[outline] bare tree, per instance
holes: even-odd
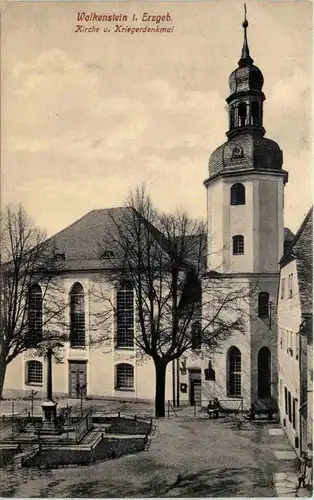
[[[53,240],[46,241],[46,236],[44,232],[35,227],[34,223],[21,206],[17,208],[7,207],[1,215],[1,228],[0,239],[1,251],[0,274],[0,400],[2,395],[7,365],[20,354],[28,350],[35,349],[41,354],[41,341],[64,340],[68,337],[64,329],[64,315],[67,305],[63,300],[61,285],[57,277],[61,267],[54,250]]]
[[[127,200],[126,207],[112,216],[112,229],[105,236],[100,251],[104,264],[104,282],[128,283],[134,291],[136,308],[136,329],[135,340],[137,353],[151,357],[154,363],[156,376],[155,399],[155,417],[163,417],[165,413],[165,393],[166,369],[168,364],[190,350],[202,348],[200,354],[217,349],[227,337],[237,332],[243,332],[246,319],[242,301],[248,299],[251,292],[247,287],[234,288],[221,278],[217,271],[207,272],[206,268],[207,252],[207,243],[206,228],[203,222],[193,220],[185,213],[177,212],[171,215],[160,214],[154,207],[144,188],[138,188]],[[119,317],[114,304],[111,304],[119,322]]]

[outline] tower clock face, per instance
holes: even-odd
[[[242,157],[243,155],[243,150],[241,146],[237,145],[233,148],[232,155],[234,157]]]

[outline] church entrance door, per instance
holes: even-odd
[[[268,347],[262,347],[258,353],[258,398],[269,398],[271,395],[271,353]]]
[[[83,361],[69,361],[69,398],[80,398],[82,391],[82,397],[86,397],[86,384],[87,380],[86,373],[86,368],[87,364]]]
[[[190,390],[189,393],[190,405],[194,406],[197,405],[201,405],[201,370],[199,369],[191,369],[193,370],[189,370],[189,386]]]

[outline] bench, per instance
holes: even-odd
[[[258,422],[268,421],[269,422],[277,421],[277,419],[273,416],[278,413],[276,412],[279,411],[275,408],[267,408],[269,409],[261,408],[259,408],[255,409],[253,417],[250,413],[249,413],[243,416],[245,421]]]
[[[207,411],[209,418],[218,418],[219,414],[219,409],[217,408],[213,409],[207,409]]]
[[[267,416],[268,421],[273,419],[273,415],[277,413],[278,410],[275,408],[257,408],[255,411],[255,415],[263,416]]]

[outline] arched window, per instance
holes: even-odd
[[[116,365],[116,388],[119,389],[133,389],[134,387],[134,369],[132,365],[124,363],[123,363]]]
[[[233,241],[233,254],[236,255],[240,255],[244,254],[244,239],[243,235],[236,235],[232,237]]]
[[[26,363],[26,383],[31,384],[42,384],[43,382],[43,367],[41,361],[31,360]]]
[[[201,323],[200,321],[197,321],[193,322],[191,327],[192,343],[192,350],[201,349]]]
[[[82,285],[79,283],[75,283],[72,288],[70,294],[70,343],[71,347],[85,347],[85,306],[84,291]]]
[[[230,191],[231,195],[230,200],[231,205],[244,205],[245,203],[245,187],[243,184],[239,183],[234,183],[236,184],[233,184]]]
[[[133,288],[131,283],[126,281],[121,283],[117,293],[117,336],[116,347],[133,347],[134,343],[134,293]]]
[[[271,354],[270,350],[266,345],[259,350],[258,355],[258,398],[269,398],[271,395]]]
[[[235,117],[234,119],[235,114],[234,109],[232,106],[230,109],[229,107],[229,126],[230,130],[234,128],[234,121]]]
[[[42,334],[43,336],[42,327],[42,294],[41,287],[37,284],[35,284],[30,287],[28,298],[28,339],[29,345],[35,345],[42,340]]]
[[[228,350],[227,357],[227,395],[231,397],[232,396],[241,396],[241,352],[237,347],[233,346]]]
[[[258,296],[258,316],[260,317],[264,317],[269,315],[269,294],[266,292],[260,292]]]
[[[241,101],[238,107],[239,125],[240,126],[244,126],[246,121],[247,111],[246,103]]]
[[[254,100],[251,104],[251,113],[253,122],[253,126],[259,126],[259,103],[255,101]]]

